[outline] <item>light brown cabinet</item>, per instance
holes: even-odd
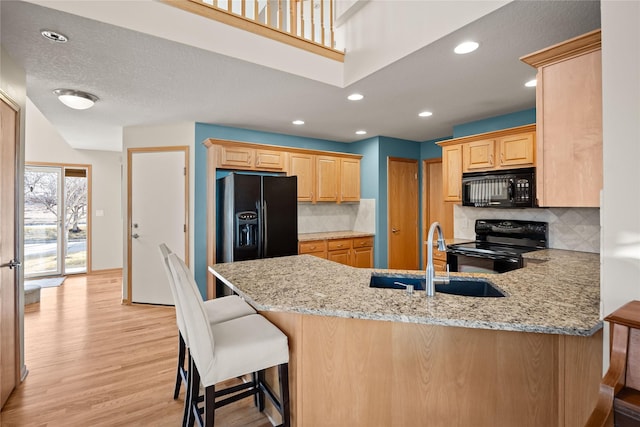
[[[300,202],[311,202],[315,201],[315,155],[304,153],[291,153],[289,157],[289,167],[288,176],[298,176],[297,182],[298,200]]]
[[[536,94],[537,128],[537,196],[539,205],[547,207],[598,207],[603,183],[602,152],[602,113],[601,50],[600,29],[521,58],[526,63],[538,69]]]
[[[448,202],[461,202],[462,172],[475,172],[502,169],[520,168],[536,166],[536,124],[529,125],[443,141],[438,143],[442,148],[443,176],[443,199]]]
[[[318,240],[299,242],[299,254],[309,254],[347,265],[360,268],[373,268],[373,236],[365,236],[361,237],[323,240]]]
[[[325,155],[315,155],[303,153],[289,153],[289,167],[288,176],[298,176],[298,202],[352,202],[360,200],[360,158],[341,157]]]
[[[491,139],[489,140],[484,140],[467,143],[463,145],[463,161],[464,165],[463,172],[468,172],[480,169],[489,169],[493,168],[495,164],[494,160],[495,150],[495,140]]]
[[[327,259],[327,240],[314,240],[310,241],[299,242],[299,254],[308,254],[316,256],[322,258]]]
[[[316,156],[316,194],[315,201],[322,202],[336,202],[339,200],[338,196],[340,181],[340,159],[336,157],[324,156]]]
[[[498,139],[499,167],[506,168],[530,166],[535,166],[535,132],[528,132]]]
[[[340,201],[345,202],[352,202],[360,200],[360,159],[344,158],[340,158],[340,168]]]
[[[258,170],[281,171],[285,170],[286,160],[286,152],[264,149],[258,149],[247,147],[243,147],[239,145],[229,146],[219,146],[218,167],[223,168],[231,168],[245,170]]]
[[[463,172],[471,172],[498,169],[534,166],[535,153],[534,149],[535,145],[535,132],[528,132],[494,139],[489,139],[471,142],[463,144]]]
[[[461,184],[463,165],[462,166],[463,154],[463,149],[462,145],[451,145],[449,146],[443,147],[442,157],[443,165],[443,196],[445,201],[456,202],[461,202]]]

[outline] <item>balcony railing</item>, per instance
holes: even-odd
[[[340,61],[344,61],[344,53],[335,48],[334,25],[334,0],[162,0],[163,2],[200,15],[264,36]]]

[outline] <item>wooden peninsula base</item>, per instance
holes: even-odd
[[[276,312],[261,312],[289,336],[290,356],[290,383],[292,426],[362,426],[499,427],[526,426],[537,427],[582,427],[595,405],[602,372],[602,329],[590,336],[557,335],[332,317]]]

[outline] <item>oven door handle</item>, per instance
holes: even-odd
[[[474,253],[455,250],[449,250],[448,253],[454,255],[458,255],[479,258],[487,259],[504,261],[514,263],[518,263],[520,259],[516,258],[507,256],[499,256],[483,253],[484,254],[478,253]]]

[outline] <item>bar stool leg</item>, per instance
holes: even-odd
[[[265,408],[265,397],[264,392],[261,386],[261,385],[266,383],[265,376],[265,370],[260,370],[257,375],[258,375],[258,382],[256,383],[256,387],[258,391],[257,394],[258,404],[258,408],[260,412],[263,412]]]
[[[192,360],[191,356],[189,353],[187,364],[189,370],[185,372],[187,379],[185,386],[185,392],[184,407],[183,412],[182,427],[186,427],[188,426],[190,410],[192,389],[191,383],[192,381],[190,373],[191,372]]]
[[[205,427],[213,427],[215,420],[215,386],[213,385],[205,388],[205,409],[204,413],[205,417],[204,423]]]
[[[190,364],[189,368],[190,378],[190,389],[188,417],[187,427],[193,427],[197,416],[198,416],[198,401],[200,382],[200,375],[196,367],[196,365],[192,357],[190,357]]]
[[[177,365],[176,376],[176,381],[174,391],[173,399],[175,400],[178,398],[183,377],[185,371],[184,368],[185,357],[186,349],[186,345],[183,338],[181,333],[179,331],[179,352]]]
[[[288,363],[279,365],[278,369],[279,373],[280,397],[281,410],[282,421],[283,419],[282,426],[285,427],[290,427],[289,383],[288,378]]]

